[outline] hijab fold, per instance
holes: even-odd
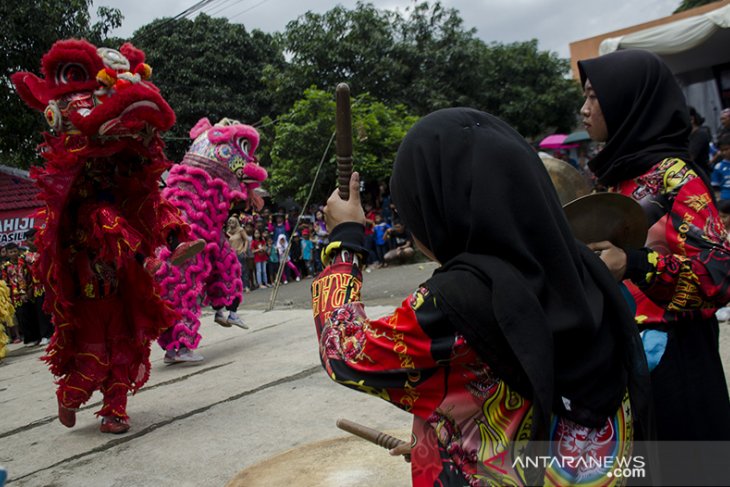
[[[532,401],[534,408],[533,439],[547,440],[550,415],[554,412],[589,427],[601,427],[618,409],[628,386],[634,414],[643,415],[647,399],[648,373],[638,332],[617,284],[599,258],[573,238],[548,173],[537,155],[518,133],[494,116],[465,107],[440,110],[421,119],[409,132],[399,148],[391,181],[391,194],[400,215],[413,235],[443,264],[426,284],[451,322],[486,363],[513,388]]]
[[[608,130],[608,139],[605,147],[589,163],[589,167],[603,185],[612,186],[619,182],[640,176],[664,158],[677,157],[689,162],[688,142],[691,129],[688,109],[685,98],[671,71],[657,55],[644,50],[623,50],[588,60],[578,61],[582,87],[589,80],[596,93]],[[705,171],[697,171],[698,167],[693,167],[701,176]]]

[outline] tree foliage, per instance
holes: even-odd
[[[285,111],[295,101],[301,98],[305,90],[313,85],[328,91],[333,91],[339,82],[347,81],[354,93],[370,92],[376,98],[390,100],[394,91],[400,91],[397,78],[392,80],[394,39],[392,29],[393,13],[376,9],[371,5],[358,4],[356,10],[346,10],[343,6],[338,6],[323,14],[306,13],[298,19],[290,22],[281,37],[281,43],[291,58],[281,71],[274,73],[269,82],[270,88],[277,93],[278,106]]]
[[[285,60],[271,35],[255,30],[249,33],[242,24],[233,24],[223,18],[212,18],[202,13],[193,20],[183,19],[159,19],[134,32],[132,43],[146,52],[148,64],[153,67],[153,79],[176,113],[177,121],[175,127],[166,137],[168,141],[168,156],[173,160],[180,160],[190,143],[188,132],[200,118],[207,117],[214,123],[224,117],[232,118],[251,124],[272,112],[272,94],[263,83],[264,70],[268,66],[276,70]]]
[[[325,201],[336,184],[336,161],[335,163],[334,141],[325,155],[325,151],[335,129],[335,94],[312,88],[305,90],[304,98],[296,102],[288,113],[282,116],[275,128],[275,137],[271,153],[272,162],[269,171],[269,186],[272,193],[278,198],[292,197],[300,204],[304,203],[324,155],[325,159],[313,193],[314,201]],[[417,118],[408,114],[404,105],[388,106],[365,93],[355,97],[352,104],[353,154],[354,163],[363,180],[376,180],[389,177],[396,151],[400,142]]]
[[[552,53],[537,50],[537,40],[521,43],[488,45],[476,37],[474,29],[466,30],[457,10],[444,8],[440,3],[420,3],[402,13],[376,10],[372,5],[360,2],[352,11],[339,6],[323,14],[308,13],[288,24],[282,38],[283,47],[291,56],[291,60],[278,75],[271,77],[270,86],[282,102],[287,103],[300,97],[303,88],[313,85],[332,92],[338,82],[347,81],[355,94],[367,92],[381,101],[405,105],[414,113],[421,115],[449,106],[470,106],[492,112],[510,123],[525,136],[541,135],[548,128],[568,130],[575,124],[575,115],[580,102],[579,86],[569,76],[569,63]]]
[[[462,20],[457,10],[443,8],[439,2],[432,5],[425,2],[416,5],[407,17],[398,16],[393,26],[397,34],[396,59],[392,65],[397,69],[396,78],[400,89],[395,92],[400,94],[397,100],[414,109],[417,114],[424,115],[434,110],[451,106],[477,106],[483,73],[474,68],[480,65],[485,46],[483,42],[475,37],[475,29],[464,30]]]
[[[448,106],[471,106],[500,116],[528,138],[555,131],[569,131],[575,123],[581,95],[578,84],[569,77],[569,63],[553,53],[538,50],[537,40],[510,44],[487,43],[477,38],[474,29],[465,29],[459,11],[434,3],[418,2],[403,11],[377,10],[372,4],[360,2],[350,11],[339,5],[322,14],[307,13],[289,23],[283,33],[267,34],[202,14],[191,20],[184,18],[158,19],[136,31],[131,40],[147,53],[147,61],[153,68],[153,79],[177,114],[177,124],[166,137],[170,159],[179,161],[190,143],[188,131],[203,116],[215,122],[224,116],[257,125],[262,138],[258,156],[271,173],[269,188],[274,197],[304,197],[334,126],[334,87],[347,81],[358,104],[353,106],[357,166],[366,181],[387,177],[396,147],[415,116]],[[39,59],[55,39],[83,35],[98,44],[122,18],[117,10],[99,9],[100,23],[89,25],[90,0],[34,1],[5,0],[0,9],[11,27],[2,34],[8,48],[2,54],[5,82],[0,84],[0,95],[10,108],[0,117],[0,149],[6,162],[10,153],[27,162],[43,126],[42,117],[23,106],[8,87],[7,74],[22,69],[37,71]],[[328,196],[334,180],[334,163],[327,162],[316,193],[321,198]],[[105,46],[118,47],[122,40],[106,41]],[[18,27],[28,20],[30,27]]]
[[[0,34],[3,47],[0,51],[0,101],[4,105],[3,114],[0,118],[0,163],[25,168],[38,159],[35,148],[41,140],[39,133],[47,128],[42,116],[27,107],[15,93],[9,78],[11,74],[20,71],[29,71],[39,74],[41,57],[56,40],[67,38],[85,38],[97,45],[104,41],[111,30],[121,25],[123,17],[118,9],[100,7],[97,11],[98,21],[92,25],[89,10],[93,4],[93,0],[3,0],[0,4],[0,17],[3,21],[3,28]]]
[[[482,77],[481,88],[475,107],[488,111],[502,118],[524,136],[532,137],[538,135],[556,132],[570,132],[575,125],[581,94],[579,83],[565,76],[569,69],[569,61],[559,58],[553,53],[538,50],[536,40],[511,44],[493,44],[484,50],[484,55],[478,70]]]

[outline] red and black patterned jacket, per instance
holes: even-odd
[[[682,159],[668,158],[658,163],[642,176],[621,183],[612,190],[633,198],[642,206],[649,219],[649,231],[646,244],[647,249],[628,252],[626,282],[636,302],[636,320],[642,328],[663,328],[675,321],[706,319],[712,317],[716,310],[730,301],[730,249],[727,239],[727,232],[723,225],[708,188],[700,177]]]

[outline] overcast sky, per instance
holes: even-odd
[[[459,11],[466,28],[476,28],[478,37],[487,42],[511,42],[538,39],[540,49],[553,51],[562,57],[569,58],[569,43],[579,40],[670,15],[682,0],[441,0],[442,5]],[[213,17],[227,17],[231,22],[244,24],[248,30],[259,29],[269,33],[284,31],[286,24],[308,11],[322,13],[339,4],[349,9],[355,8],[356,0],[327,1],[323,0],[215,0],[202,10]],[[95,0],[92,12],[99,6],[119,7],[125,18],[122,26],[111,34],[127,38],[138,28],[158,18],[175,16],[195,4],[198,0]],[[370,2],[380,9],[397,9],[402,10],[415,2],[403,0],[374,0]]]

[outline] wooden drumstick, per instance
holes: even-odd
[[[350,98],[350,87],[345,83],[340,83],[336,88],[336,146],[337,176],[339,192],[340,197],[344,200],[349,200],[349,183],[353,168],[352,149],[352,124]]]
[[[376,430],[343,418],[339,418],[336,422],[337,427],[354,435],[364,439],[389,450],[406,444],[406,442],[382,432]]]

